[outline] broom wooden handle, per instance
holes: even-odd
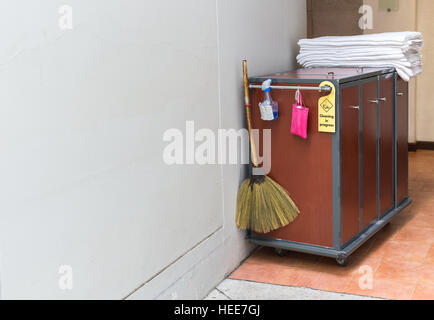
[[[259,166],[258,165],[258,161],[257,157],[256,148],[253,135],[252,134],[251,112],[251,107],[249,93],[248,81],[247,68],[247,61],[243,59],[243,71],[244,91],[244,95],[246,114],[248,129],[251,148],[253,165],[255,167]]]

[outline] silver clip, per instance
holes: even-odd
[[[300,105],[300,89],[297,89],[295,93],[295,97],[297,108],[301,109],[302,107]]]
[[[297,89],[295,93],[295,100],[297,103],[298,105],[299,101],[300,93],[300,89]]]

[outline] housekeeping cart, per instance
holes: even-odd
[[[289,225],[266,234],[260,234],[249,231],[248,236],[250,242],[260,245],[332,257],[341,265],[347,265],[349,255],[389,222],[393,217],[407,206],[411,201],[408,195],[408,83],[399,78],[393,68],[309,68],[294,71],[248,78],[252,101],[252,127],[258,129],[260,138],[264,129],[271,129],[271,169],[268,175],[285,188],[294,200],[300,210],[299,216]],[[305,104],[309,109],[307,140],[290,134],[292,105],[297,88],[301,90]],[[260,84],[267,79],[272,79],[272,96],[279,106],[279,117],[271,122],[261,120],[258,104],[264,99]],[[264,141],[259,141],[259,151]]]

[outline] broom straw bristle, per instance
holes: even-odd
[[[243,181],[238,193],[237,200],[236,223],[239,229],[249,229],[255,232],[262,233],[267,233],[287,225],[293,221],[299,215],[299,210],[285,189],[269,177],[265,176],[263,180],[249,178]]]

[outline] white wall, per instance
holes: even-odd
[[[403,0],[399,1],[399,10],[389,12],[385,10],[380,10],[378,0],[364,0],[364,4],[369,5],[373,8],[373,29],[368,29],[363,32],[366,33],[379,33],[386,32],[409,31],[414,31],[418,30],[417,23],[417,16],[416,1],[412,0]],[[414,143],[417,141],[416,130],[418,124],[416,120],[416,115],[419,104],[417,100],[419,94],[418,94],[416,89],[420,76],[413,78],[409,81],[409,128],[408,139],[410,143]]]
[[[423,72],[417,79],[417,100],[416,121],[417,125],[416,130],[417,141],[429,141],[434,142],[434,109],[432,105],[432,81],[434,74],[434,63],[433,65],[434,56],[433,52],[434,48],[434,22],[433,18],[434,10],[434,1],[418,0],[416,5],[417,9],[417,30],[423,34],[424,40],[424,46],[422,50],[423,60]]]
[[[432,124],[434,120],[434,110],[431,106],[431,100],[430,81],[434,73],[434,69],[431,63],[434,44],[434,38],[433,31],[434,23],[432,18],[434,11],[434,2],[431,0],[403,0],[399,1],[399,10],[390,12],[379,10],[378,0],[364,0],[364,3],[372,6],[374,15],[374,29],[365,31],[368,33],[373,33],[395,31],[402,31],[415,30],[421,32],[425,42],[422,50],[423,60],[423,72],[419,75],[411,80],[409,84],[409,142],[414,143],[418,141],[434,141],[434,127]]]
[[[74,26],[73,30],[60,30],[58,8],[69,1],[46,0],[42,1],[23,0],[0,2],[0,124],[2,156],[0,160],[0,281],[2,298],[114,298],[201,298],[226,275],[235,268],[251,249],[234,225],[235,200],[238,186],[243,177],[243,166],[192,165],[168,166],[162,160],[163,149],[168,144],[161,139],[168,128],[184,129],[186,120],[194,120],[197,128],[242,128],[244,121],[241,84],[241,59],[247,58],[251,75],[291,69],[297,49],[296,41],[305,35],[305,2],[297,0],[219,0],[213,1],[71,0]],[[61,290],[58,285],[60,265],[71,265],[73,272],[73,290]]]

